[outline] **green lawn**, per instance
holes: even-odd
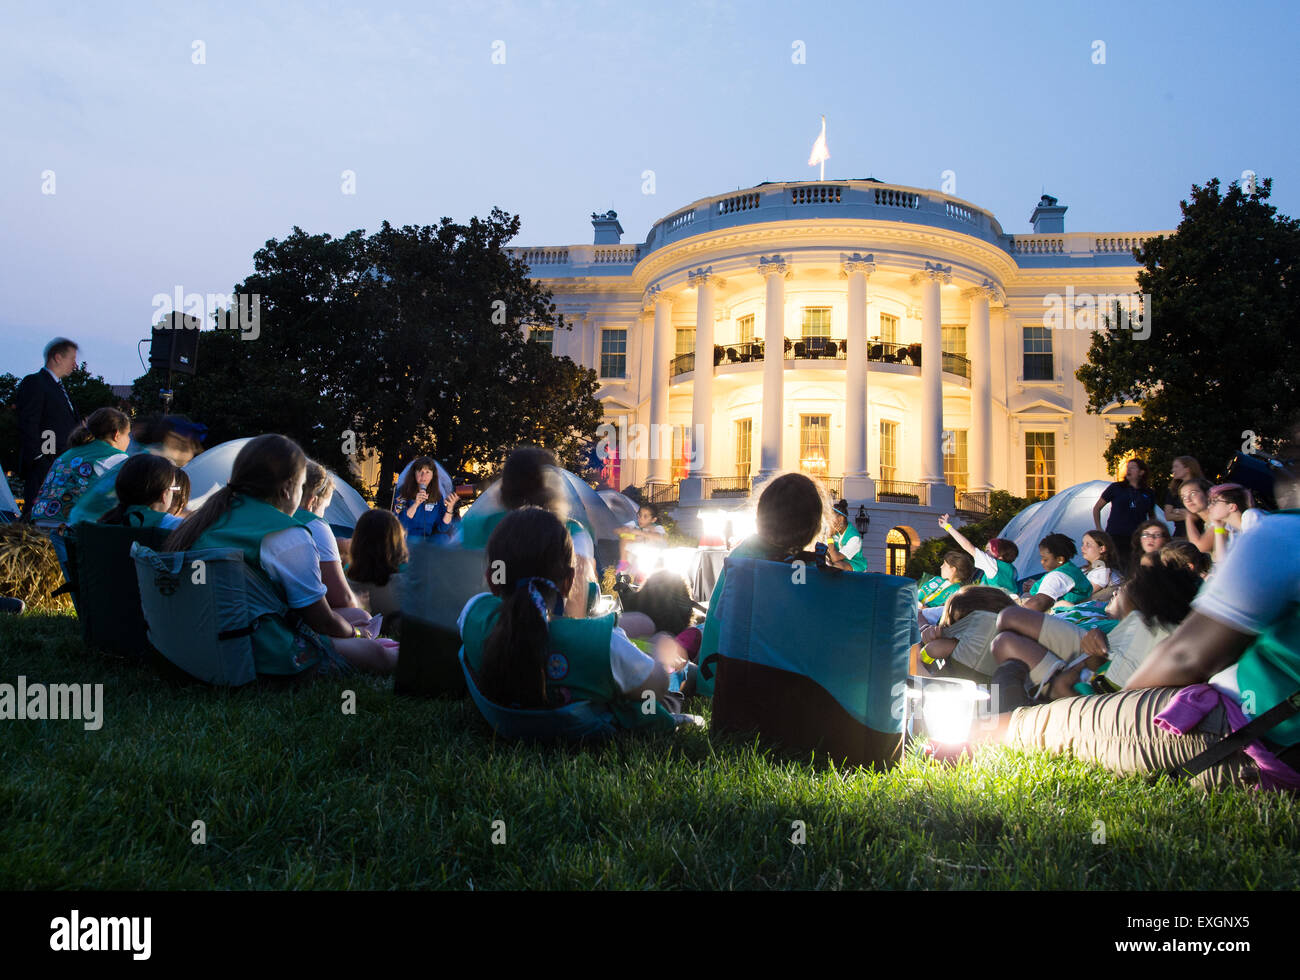
[[[293,688],[225,691],[171,687],[148,671],[85,653],[72,617],[0,617],[0,681],[104,683],[104,728],[91,733],[76,721],[0,721],[0,888],[791,888],[1019,888],[1120,889],[1293,888],[1300,879],[1300,822],[1290,801],[1279,795],[1232,792],[1206,797],[1186,786],[1118,779],[1090,765],[1006,752],[989,753],[977,763],[948,769],[913,759],[888,774],[827,769],[772,759],[751,746],[713,740],[703,730],[648,740],[622,739],[588,750],[513,745],[494,739],[469,705],[397,698],[386,680],[321,681]],[[357,714],[340,712],[344,688],[356,690]],[[206,822],[207,844],[191,843],[193,821]],[[806,826],[806,844],[789,841],[796,819]],[[504,821],[505,843],[491,842],[496,820]],[[1105,843],[1093,843],[1097,821],[1104,821]]]

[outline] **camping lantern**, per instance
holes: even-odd
[[[946,744],[960,744],[967,740],[974,720],[977,703],[989,700],[989,694],[970,680],[929,677],[916,677],[916,685],[909,693],[912,700],[920,703],[920,714],[927,734],[934,741]]]

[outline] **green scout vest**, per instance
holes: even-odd
[[[115,485],[117,471],[116,467],[102,475],[82,494],[73,507],[69,516],[69,523],[97,522],[118,504]],[[130,456],[152,451],[150,448],[140,448],[133,444],[126,453]],[[161,455],[161,446],[155,454]]]
[[[107,479],[111,484],[117,476],[114,469],[97,477],[94,467],[97,463],[123,452],[104,440],[96,440],[88,444],[67,450],[54,461],[32,508],[32,520],[56,522],[61,524],[72,523],[71,513],[78,501],[98,480]]]
[[[250,567],[265,575],[260,559],[260,544],[267,535],[292,527],[303,527],[303,523],[267,503],[242,494],[236,494],[228,511],[198,537],[191,549],[234,548],[241,551]],[[252,635],[256,673],[272,675],[290,675],[299,673],[318,664],[331,644],[328,637],[320,636],[304,625],[294,630],[282,618],[269,616],[263,618]],[[274,590],[283,596],[282,588],[273,582]]]
[[[961,583],[950,583],[938,576],[933,576],[918,585],[918,597],[922,606],[933,607],[944,605],[949,597],[961,588]]]
[[[164,512],[157,511],[144,505],[131,505],[123,510],[122,521],[123,526],[151,528],[162,526],[163,519],[168,515]]]
[[[1049,612],[1054,618],[1058,618],[1087,630],[1099,628],[1108,634],[1118,625],[1119,620],[1107,618],[1105,614],[1106,602],[1090,601],[1071,606],[1053,607]]]
[[[705,622],[702,628],[701,646],[698,656],[699,673],[696,679],[695,694],[708,697],[713,697],[716,679],[718,646],[720,641],[721,615],[720,601],[725,583],[725,566],[720,572],[711,594]],[[754,558],[771,560],[775,557],[759,537],[754,536],[742,541],[729,555],[739,558]]]
[[[1073,603],[1084,602],[1091,598],[1093,591],[1093,586],[1084,573],[1070,561],[1067,561],[1054,570],[1062,572],[1073,580],[1074,586],[1058,601]],[[1035,581],[1030,594],[1037,594],[1046,574]]]
[[[836,546],[842,553],[845,545],[851,540],[857,538],[861,543],[861,535],[852,523],[848,523],[844,531],[836,538]],[[868,561],[859,544],[859,553],[848,559],[854,572],[866,572],[868,568]]]
[[[472,506],[461,521],[461,536],[462,546],[466,549],[486,548],[487,544],[492,532],[509,511],[495,511],[485,514],[476,514]],[[568,518],[565,523],[571,537],[575,537],[585,529],[576,519]]]
[[[991,578],[987,577],[982,571],[978,573],[977,583],[1004,590],[1013,596],[1016,596],[1016,576],[1014,567],[1007,562],[996,559],[997,571],[995,576]]]
[[[1300,603],[1292,603],[1280,618],[1268,626],[1242,655],[1237,666],[1238,688],[1245,702],[1249,692],[1254,694],[1253,714],[1256,718],[1287,698],[1300,687]],[[1300,743],[1300,715],[1293,716],[1266,733],[1264,737],[1280,745],[1289,746]],[[1277,514],[1300,514],[1300,509],[1278,510]]]
[[[660,699],[655,699],[656,712],[646,714],[641,699],[631,699],[620,690],[610,669],[610,643],[617,616],[612,613],[596,619],[553,618],[549,623],[549,646],[546,667],[548,697],[558,707],[577,701],[586,701],[609,708],[620,727],[631,730],[672,730],[677,723]],[[466,660],[477,674],[482,670],[485,643],[497,620],[503,599],[493,595],[479,597],[466,613],[462,637]]]

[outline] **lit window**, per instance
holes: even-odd
[[[675,425],[672,427],[673,435],[672,463],[670,478],[673,482],[677,482],[688,477],[690,450],[690,441],[687,425]]]
[[[752,457],[752,438],[753,418],[748,418],[735,421],[736,437],[736,474],[739,478],[748,479],[751,473]]]
[[[738,343],[743,344],[748,344],[753,343],[754,337],[754,330],[755,316],[751,314],[740,318],[737,322],[738,338]]]
[[[676,340],[675,355],[680,355],[694,352],[695,348],[695,329],[676,329]]]
[[[805,307],[802,312],[802,334],[803,338],[816,337],[831,337],[831,307]]]
[[[908,558],[910,554],[910,542],[904,533],[897,528],[893,528],[887,533],[886,546],[887,555],[886,574],[895,575],[904,575]]]
[[[965,357],[967,353],[966,336],[966,325],[943,325],[942,330],[942,352],[959,355]]]
[[[968,490],[968,430],[944,430],[942,446],[943,453],[944,481],[961,492]]]
[[[1031,500],[1045,499],[1056,493],[1055,444],[1055,434],[1051,432],[1025,432],[1026,461],[1026,496]]]
[[[1051,335],[1047,328],[1039,326],[1023,327],[1024,356],[1023,365],[1023,376],[1026,381],[1052,380],[1054,376]]]
[[[897,445],[898,423],[881,419],[880,426],[880,472],[882,481],[895,481],[897,477]]]
[[[554,328],[535,327],[530,330],[530,339],[534,342],[544,347],[548,350],[553,350]]]
[[[601,342],[600,376],[606,378],[626,378],[626,357],[627,335],[626,329],[607,329],[602,331]]]
[[[889,314],[880,314],[880,341],[884,344],[898,344],[898,326],[899,322],[897,317]]]
[[[800,415],[800,470],[806,474],[823,478],[827,473],[829,458],[829,437],[830,415]]]

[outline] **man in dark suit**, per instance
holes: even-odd
[[[16,395],[20,441],[19,474],[25,477],[22,519],[30,519],[32,505],[55,458],[66,449],[69,433],[82,421],[63,385],[63,379],[75,370],[78,346],[67,338],[56,338],[45,348],[45,368],[22,379]]]

